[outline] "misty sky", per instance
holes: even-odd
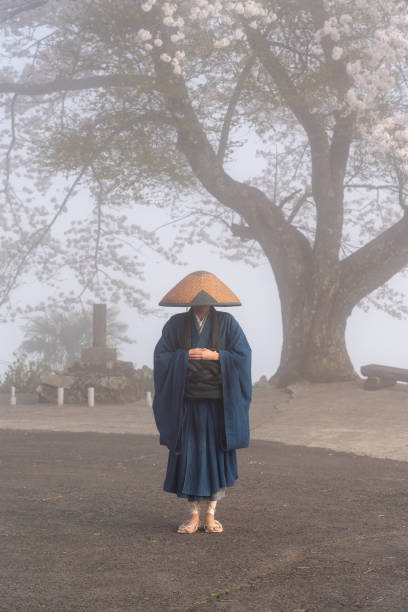
[[[186,257],[191,263],[186,266],[175,266],[154,258],[146,264],[146,282],[144,286],[151,294],[150,305],[155,306],[167,291],[184,276],[195,270],[206,269],[218,275],[241,299],[243,306],[229,309],[243,327],[253,350],[253,376],[256,381],[261,375],[272,376],[279,363],[282,339],[279,300],[271,269],[265,260],[255,269],[241,263],[225,261],[219,255],[211,253],[206,245],[186,248]],[[394,320],[388,315],[372,309],[368,314],[356,308],[349,320],[347,331],[347,345],[355,368],[359,370],[360,365],[373,362],[408,368],[406,341],[408,337],[408,320]],[[154,346],[160,335],[161,329],[168,317],[179,310],[172,308],[158,308],[160,315],[142,317],[131,309],[120,307],[120,319],[128,323],[130,336],[135,339],[135,344],[122,346],[121,359],[133,361],[138,367],[144,364],[151,366]],[[12,324],[1,324],[0,331],[2,340],[0,348],[0,362],[12,361],[12,353],[23,338],[18,323]],[[41,289],[36,283],[28,289],[34,302],[41,300]],[[402,290],[407,290],[408,279],[396,277],[396,285]],[[2,371],[6,364],[1,362]]]
[[[241,262],[231,262],[222,258],[221,251],[215,253],[213,248],[204,243],[185,248],[183,259],[189,263],[185,266],[172,265],[148,249],[143,251],[147,281],[139,286],[150,294],[149,306],[155,307],[166,292],[184,276],[196,270],[207,270],[218,275],[241,299],[244,306],[230,309],[244,329],[253,350],[253,376],[256,381],[263,375],[270,377],[278,367],[282,340],[280,305],[276,286],[271,269],[265,258],[260,259],[258,267],[253,268]],[[373,308],[367,313],[356,308],[349,320],[346,338],[349,352],[357,372],[362,364],[379,363],[401,367],[408,367],[408,359],[405,346],[408,335],[408,319],[397,320]],[[144,364],[152,366],[152,353],[164,323],[177,309],[158,309],[161,314],[144,317],[119,303],[119,318],[129,325],[128,335],[135,339],[135,343],[121,347],[120,358],[132,361],[139,367]],[[249,138],[247,144],[238,150],[235,160],[229,163],[229,170],[232,176],[240,180],[250,180],[259,174],[265,162],[256,157],[256,150],[259,143],[255,137],[241,128],[240,136]],[[0,348],[0,373],[13,359],[13,353],[18,347],[22,339],[22,320],[12,324],[0,324],[1,343]],[[33,279],[31,283],[19,292],[20,300],[36,304],[44,298],[44,288]],[[150,210],[145,208],[143,213],[147,230],[168,219],[167,211]],[[82,191],[71,205],[75,215],[83,216],[83,204],[88,195]],[[408,279],[399,274],[393,280],[393,286],[407,295]],[[168,239],[175,230],[169,226],[166,230]],[[139,223],[140,208],[135,214]]]

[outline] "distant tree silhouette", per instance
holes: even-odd
[[[54,368],[64,368],[67,364],[79,358],[82,349],[91,346],[92,340],[92,316],[87,312],[72,312],[66,313],[59,311],[51,311],[31,318],[24,327],[24,339],[19,348],[19,353],[35,356],[42,362]],[[123,343],[132,343],[131,339],[126,336],[128,324],[118,321],[118,309],[107,309],[107,345],[114,347]]]

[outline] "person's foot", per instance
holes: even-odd
[[[177,532],[180,533],[194,533],[198,530],[200,525],[200,521],[199,514],[192,514],[190,520],[184,523],[179,526]]]
[[[206,513],[205,521],[204,526],[205,531],[209,533],[220,533],[223,531],[223,527],[219,521],[215,520],[214,515],[211,513]]]

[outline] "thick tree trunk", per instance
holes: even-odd
[[[299,294],[292,296],[292,307],[288,308],[281,294],[283,333],[283,342],[280,365],[272,380],[281,387],[295,382],[300,379],[304,379],[314,382],[328,382],[353,380],[356,376],[345,345],[345,331],[349,312],[336,306],[334,292],[327,296],[315,310],[309,307],[310,300],[298,302]],[[331,307],[327,309],[327,300],[331,301]]]
[[[347,320],[356,301],[350,298],[349,291],[343,286],[342,265],[338,260],[333,261],[331,266],[319,265],[319,257],[304,236],[299,233],[293,235],[283,243],[281,238],[278,250],[271,235],[271,225],[266,218],[247,219],[256,238],[262,247],[274,272],[280,297],[283,334],[283,343],[279,367],[272,380],[281,387],[302,379],[306,379],[312,382],[325,382],[351,380],[356,376],[345,345],[345,332]]]
[[[312,332],[307,340],[307,358],[304,369],[304,373],[308,380],[315,382],[329,382],[351,380],[356,377],[356,375],[347,351],[345,341],[345,334],[348,315],[341,311],[333,309],[326,323],[322,325],[317,329],[312,325]]]

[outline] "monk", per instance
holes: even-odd
[[[249,445],[249,406],[251,398],[251,351],[244,334],[235,318],[228,313],[215,310],[214,304],[225,306],[240,305],[239,298],[214,275],[201,271],[189,275],[162,299],[161,305],[190,306],[190,310],[173,316],[165,325],[154,354],[155,394],[153,408],[161,444],[168,446],[169,454],[164,490],[190,501],[190,519],[178,526],[178,533],[195,533],[200,527],[200,506],[205,505],[204,530],[209,533],[223,532],[222,524],[214,518],[217,502],[224,497],[226,488],[232,487],[238,476],[236,449]]]

